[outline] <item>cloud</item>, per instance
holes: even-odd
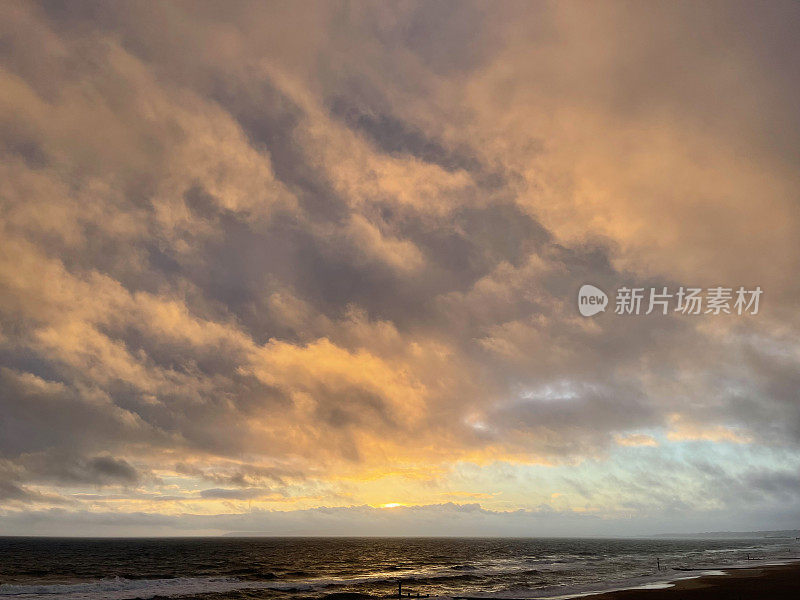
[[[726,441],[737,443],[747,443],[752,441],[750,437],[737,431],[736,429],[720,425],[709,427],[689,422],[679,414],[674,414],[669,416],[670,426],[670,430],[667,434],[668,439],[675,441],[695,440]]]
[[[367,506],[325,507],[289,512],[255,510],[237,514],[199,515],[193,514],[167,515],[155,513],[84,512],[55,509],[7,513],[4,520],[8,531],[13,534],[19,531],[56,534],[78,528],[90,535],[219,535],[248,536],[313,535],[322,530],[333,536],[449,535],[485,536],[490,532],[495,535],[545,537],[555,535],[594,536],[613,535],[620,527],[622,520],[600,518],[596,515],[575,511],[558,511],[545,507],[508,511],[488,511],[477,504],[442,503],[429,505],[380,508]],[[735,513],[719,511],[698,513],[683,523],[699,532],[704,523],[713,530],[726,531],[747,522],[733,517]],[[639,525],[650,529],[636,529],[633,533],[676,532],[667,528],[674,525],[674,520],[650,517]],[[783,510],[777,523],[789,529],[797,511]],[[746,515],[751,518],[759,513]]]
[[[119,485],[136,486],[143,478],[142,474],[124,459],[118,459],[108,455],[104,455],[87,458],[83,457],[73,457],[61,455],[34,454],[24,456],[19,462],[25,470],[27,477],[40,481],[55,483],[61,485],[74,485],[89,484],[98,486],[109,485]]]
[[[200,497],[208,499],[241,500],[250,500],[264,497],[270,494],[270,489],[251,488],[239,489],[213,488],[200,491]]]
[[[49,505],[57,505],[66,503],[65,499],[56,495],[42,493],[36,490],[14,484],[15,483],[4,481],[0,481],[0,500],[13,506],[16,504],[32,504],[39,503]]]
[[[183,515],[179,518],[158,514],[66,513],[58,510],[11,514],[6,520],[13,530],[35,522],[40,530],[51,530],[68,522],[74,527],[79,524],[86,531],[101,535],[112,527],[141,533],[187,531],[225,533],[236,535],[306,535],[325,530],[332,535],[421,535],[479,534],[485,531],[496,531],[509,535],[515,530],[528,532],[532,535],[544,535],[555,530],[552,523],[559,522],[574,527],[592,528],[596,531],[605,528],[597,517],[572,513],[561,513],[546,509],[500,512],[483,509],[477,504],[445,503],[421,506],[395,507],[389,509],[366,506],[336,507],[323,507],[294,512],[254,511],[248,513],[206,516],[196,515]]]
[[[617,436],[615,439],[616,443],[623,446],[646,446],[653,447],[658,446],[658,442],[651,435],[633,433],[632,434],[621,436]]]

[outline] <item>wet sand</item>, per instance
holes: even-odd
[[[773,600],[797,600],[800,596],[800,562],[791,565],[727,570],[725,576],[706,576],[676,582],[674,586],[662,589],[637,589],[611,592],[585,597],[592,600]]]

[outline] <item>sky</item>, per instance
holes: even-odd
[[[238,531],[276,535],[438,535],[619,536],[677,532],[786,529],[800,527],[800,104],[800,4],[793,2],[124,2],[0,2],[0,535],[215,535]],[[757,311],[685,314],[671,304],[665,314],[616,314],[617,289],[676,290],[681,288],[762,290]],[[578,291],[587,282],[609,294],[607,309],[587,318],[579,313]]]

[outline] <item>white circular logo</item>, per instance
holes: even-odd
[[[590,284],[584,284],[580,289],[578,295],[578,309],[582,316],[589,317],[604,311],[608,303],[608,296],[600,289]]]

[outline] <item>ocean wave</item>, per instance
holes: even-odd
[[[233,577],[180,577],[164,579],[131,579],[119,577],[76,583],[0,584],[0,600],[131,600],[157,597],[172,597],[258,589],[288,592],[310,592],[332,588],[366,584],[395,583],[399,578],[386,572],[359,577],[270,580],[252,580]],[[420,572],[402,577],[403,581],[417,582],[435,580],[466,580],[475,577],[473,572]]]
[[[245,581],[228,577],[179,577],[168,579],[139,579],[113,578],[78,583],[48,584],[31,584],[27,585],[7,584],[0,585],[0,600],[128,600],[152,598],[157,596],[172,597],[206,593],[221,593],[245,589],[264,589],[272,582]]]
[[[319,554],[319,560],[286,560],[277,553],[243,543],[241,553],[230,552],[232,559],[213,560],[207,549],[199,546],[192,560],[174,559],[166,565],[151,560],[134,563],[118,552],[112,561],[104,563],[100,556],[80,559],[78,563],[48,568],[32,559],[6,567],[0,554],[0,570],[14,578],[0,586],[0,600],[129,600],[154,598],[205,597],[213,595],[281,597],[289,595],[324,600],[356,600],[367,595],[386,597],[402,582],[404,591],[435,595],[467,594],[471,597],[513,598],[540,597],[551,589],[556,596],[578,587],[601,588],[611,582],[644,576],[664,579],[668,574],[663,570],[655,574],[655,555],[678,577],[711,569],[724,569],[767,564],[791,553],[794,548],[787,545],[708,547],[711,543],[658,545],[644,548],[647,552],[635,552],[644,542],[615,542],[620,548],[616,549],[605,542],[580,542],[595,547],[594,555],[574,551],[572,542],[554,542],[551,549],[544,541],[501,542],[521,550],[510,556],[491,556],[478,552],[467,552],[457,545],[453,557],[436,561],[424,553],[419,557],[406,550],[391,555],[379,547],[380,560],[370,560],[359,555],[348,562],[335,554]],[[744,560],[742,549],[754,554],[761,560]],[[54,576],[67,578],[57,584]],[[565,545],[569,551],[554,551]]]

